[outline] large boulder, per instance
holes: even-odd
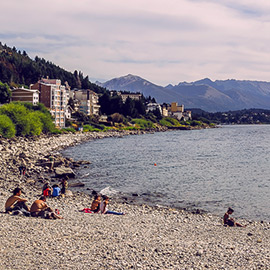
[[[70,178],[74,178],[75,177],[75,173],[74,172],[71,168],[67,167],[56,167],[55,170],[55,175],[58,179],[59,178],[67,176]]]

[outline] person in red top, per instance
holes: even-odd
[[[52,193],[52,189],[49,183],[47,181],[43,187],[42,192],[43,196],[48,197],[50,197]]]

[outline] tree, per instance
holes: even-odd
[[[14,125],[10,118],[6,115],[0,115],[0,134],[5,138],[10,138],[15,136],[16,132],[15,126]]]
[[[75,107],[74,101],[72,97],[70,97],[68,101],[68,104],[74,111]]]
[[[125,120],[124,119],[123,115],[122,115],[118,113],[116,113],[112,114],[109,118],[113,123],[121,123]]]
[[[126,116],[131,116],[133,118],[137,116],[137,110],[135,108],[135,104],[134,100],[133,100],[129,97],[128,97],[125,102],[123,106],[123,115]]]
[[[43,125],[39,116],[38,112],[30,112],[27,116],[27,117],[29,121],[29,126],[30,126],[29,130],[29,134],[32,135],[40,135],[43,129]]]
[[[0,103],[8,103],[10,100],[11,96],[11,92],[7,84],[6,83],[2,83],[0,80]]]
[[[104,94],[99,98],[100,110],[102,114],[110,115],[111,113],[111,109],[110,96],[107,92]]]

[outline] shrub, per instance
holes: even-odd
[[[133,126],[126,126],[128,127],[124,127],[123,130],[136,130],[139,129]]]
[[[76,130],[73,128],[63,128],[62,131],[63,133],[67,133],[71,132],[72,133],[76,133]]]
[[[29,112],[27,108],[20,104],[10,103],[3,105],[0,109],[0,114],[4,114],[8,116],[12,121],[14,124],[16,128],[16,135],[21,136],[19,135],[23,136],[28,135],[30,132],[30,125],[29,121],[27,117],[28,112]]]
[[[193,126],[202,126],[202,122],[200,121],[194,120],[192,121],[191,121],[190,125]]]
[[[166,117],[162,119],[158,122],[162,125],[168,127],[174,127],[181,126],[181,125],[177,119],[170,117]]]
[[[135,124],[135,128],[137,126],[138,128],[143,129],[147,129],[154,128],[154,126],[153,122],[143,119],[140,119],[136,118],[138,119],[134,119],[130,122],[134,124]]]
[[[49,133],[53,132],[53,131],[55,128],[55,124],[53,122],[52,118],[50,114],[44,113],[40,111],[35,111],[35,113],[39,118],[41,122],[43,127],[42,130],[43,133]]]
[[[86,132],[100,132],[101,130],[90,125],[84,125],[83,127],[83,131]]]
[[[117,122],[115,123],[122,123],[124,120],[124,116],[118,113],[115,113],[111,115],[110,116],[108,119],[108,120],[113,122],[113,123]]]
[[[50,132],[53,134],[62,134],[63,133],[62,130],[60,130],[56,128],[55,128]]]
[[[27,116],[28,122],[29,120],[29,132],[26,134],[24,135],[40,135],[43,129],[43,125],[38,114],[35,112],[30,112]]]
[[[0,115],[0,134],[5,138],[10,138],[15,136],[16,132],[15,126],[10,118],[6,115]]]

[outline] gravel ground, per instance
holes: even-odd
[[[131,205],[119,202],[111,202],[108,209],[116,211],[123,211],[127,215],[120,216],[83,213],[78,210],[91,206],[91,198],[87,194],[74,193],[72,197],[56,198],[49,198],[47,202],[53,208],[58,208],[64,219],[60,220],[48,220],[0,213],[1,226],[0,231],[0,269],[125,269],[270,269],[270,222],[239,220],[242,224],[248,224],[245,228],[231,227],[223,227],[221,218],[210,214],[194,214],[180,210],[142,205]],[[39,140],[31,140],[23,139],[11,141],[2,139],[0,145],[1,154],[0,203],[3,207],[6,200],[10,195],[10,191],[17,185],[18,172],[12,162],[20,153],[19,149],[23,148],[24,153],[30,157],[27,161],[32,164],[32,169],[23,184],[25,192],[24,196],[28,198],[30,205],[39,195],[40,191],[36,188],[35,177],[37,177],[36,171],[40,170],[40,174],[47,173],[34,166],[34,160],[54,150],[58,150],[74,143],[74,138],[77,143],[91,137],[85,135],[75,136],[63,136],[51,138],[45,137]]]

